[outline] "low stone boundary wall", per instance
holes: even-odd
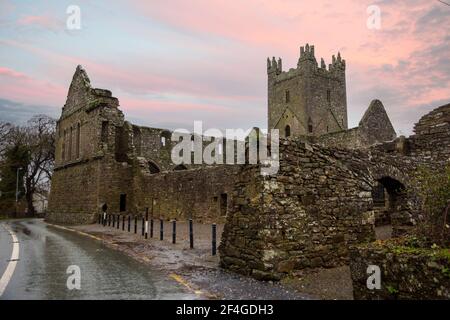
[[[356,247],[350,248],[350,267],[353,284],[354,298],[359,299],[379,300],[384,299],[410,299],[419,300],[450,299],[450,249],[425,249],[402,246],[397,246],[393,244],[386,244],[374,243],[367,245],[363,245]],[[380,270],[380,279],[381,289],[368,289],[367,284],[368,277],[375,273],[367,271],[369,265],[379,266]]]

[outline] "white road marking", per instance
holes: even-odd
[[[14,272],[17,262],[19,258],[19,243],[17,238],[15,234],[8,226],[4,225],[2,226],[8,231],[11,236],[13,240],[13,248],[10,261],[9,262],[5,271],[2,276],[0,280],[0,297],[2,296]]]

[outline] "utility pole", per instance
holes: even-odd
[[[17,218],[18,204],[19,187],[19,172],[23,169],[20,167],[16,169],[16,216]]]

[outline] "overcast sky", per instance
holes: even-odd
[[[284,70],[295,67],[299,56],[299,47],[307,43],[314,44],[317,60],[323,57],[328,65],[332,55],[340,51],[347,64],[347,89],[349,126],[356,126],[372,99],[378,98],[382,101],[398,134],[411,135],[413,125],[423,114],[434,108],[450,101],[450,7],[436,0],[381,1],[351,0],[328,1],[274,0],[228,0],[76,1],[17,1],[1,0],[0,5],[0,120],[24,121],[37,112],[59,117],[73,73],[78,63],[84,67],[95,87],[110,89],[118,99],[127,119],[137,124],[171,128],[182,127],[191,129],[194,120],[203,120],[207,127],[230,128],[267,127],[267,90],[266,57],[282,57]],[[68,5],[78,5],[81,11],[81,30],[68,30],[66,26]],[[366,24],[368,16],[367,7],[376,4],[381,11],[381,29],[369,29]]]

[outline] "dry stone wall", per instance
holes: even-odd
[[[227,218],[221,245],[221,264],[226,268],[262,279],[279,279],[300,269],[318,267],[331,267],[348,263],[348,249],[350,245],[374,240],[375,211],[373,204],[372,189],[381,180],[393,192],[399,184],[409,189],[410,176],[421,162],[405,158],[400,154],[387,154],[377,150],[369,151],[324,148],[318,145],[311,145],[295,140],[282,140],[280,147],[280,170],[276,176],[263,178],[257,167],[244,167],[233,194],[234,203]],[[418,220],[418,212],[414,210],[416,199],[413,194],[399,193],[392,196],[393,203],[392,222],[395,236],[401,234],[416,224]],[[385,180],[388,176],[395,183],[391,187]]]
[[[396,299],[423,300],[450,299],[450,253],[444,249],[424,249],[385,244],[383,245],[372,244],[357,246],[350,249],[350,265],[353,284],[354,299],[373,300],[391,300]],[[369,289],[367,286],[367,280],[369,276],[366,269],[371,265],[379,267],[381,272],[380,276],[380,289]]]

